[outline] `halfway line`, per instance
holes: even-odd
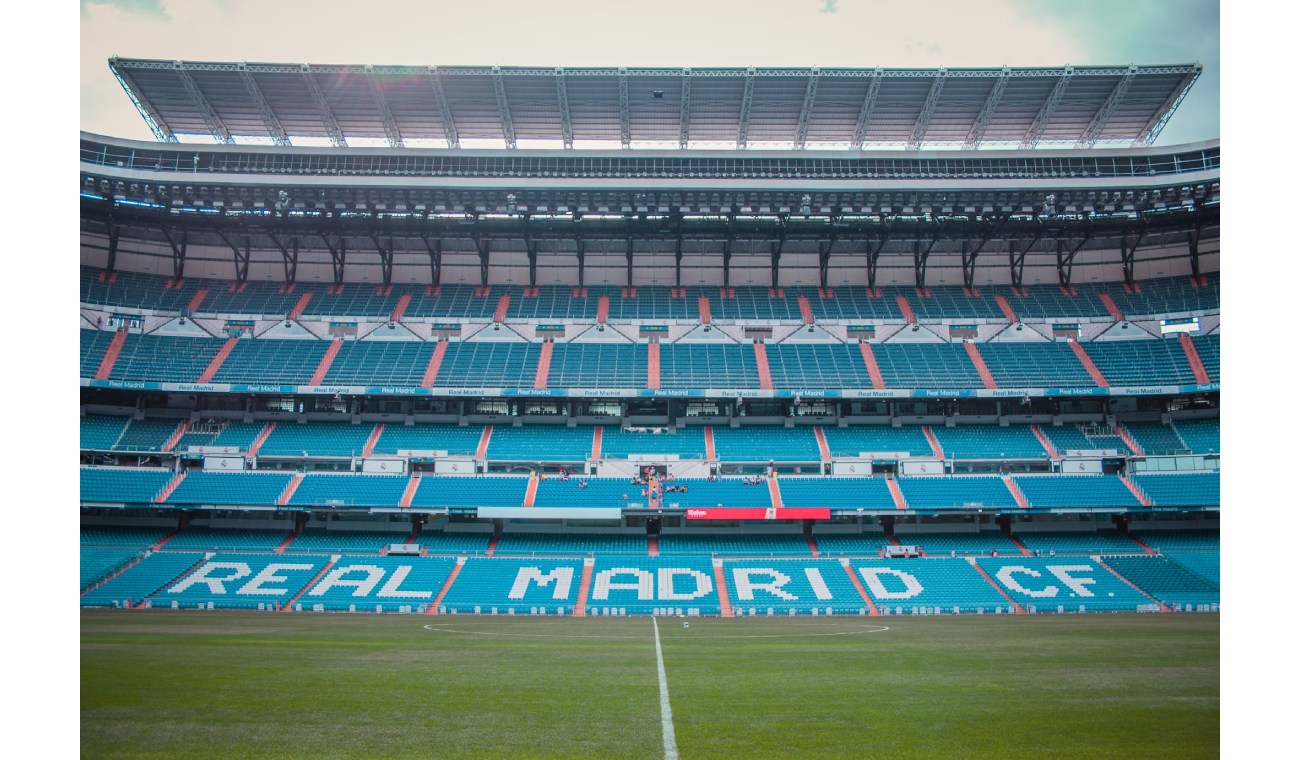
[[[678,752],[675,740],[675,732],[673,723],[666,676],[657,622],[657,617],[652,617],[654,628],[655,642],[658,670],[664,751],[665,760],[678,760]]]

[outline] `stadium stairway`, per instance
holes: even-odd
[[[598,297],[597,316],[597,324],[607,324],[610,306],[610,300],[608,295],[602,295]]]
[[[421,475],[418,472],[409,479],[398,506],[403,509],[409,509],[415,494],[419,487]]]
[[[1120,480],[1133,494],[1143,506],[1148,507],[1152,506],[1150,499],[1141,488],[1126,475],[1119,475]]]
[[[278,498],[276,502],[276,506],[284,506],[288,504],[294,493],[300,485],[305,477],[303,473],[296,473],[292,478]]]
[[[313,292],[309,290],[302,293],[298,300],[288,315],[288,319],[292,320],[296,320],[300,318],[307,305],[312,298]]]
[[[1190,336],[1186,332],[1179,335],[1179,341],[1198,384],[1207,384],[1212,382],[1208,374],[1193,342]]]
[[[1030,429],[1048,454],[1050,459],[1061,459],[1060,455],[1046,435],[1037,424],[1031,424]]]
[[[928,425],[923,425],[922,431],[930,445],[933,455],[941,461],[945,459],[945,454],[934,433]]]
[[[438,340],[422,380],[421,387],[429,388],[433,386],[436,380],[440,366],[446,353],[448,342],[447,340]]]
[[[135,609],[143,609],[148,607],[149,603],[152,598],[178,581],[195,571],[207,561],[206,555],[199,555],[198,560],[175,575],[152,592],[137,600],[128,608]]]
[[[493,427],[492,425],[485,425],[481,434],[479,442],[476,451],[475,458],[478,462],[486,460],[487,451],[491,438]]]
[[[186,477],[186,471],[183,470],[179,472],[168,482],[154,499],[155,503],[164,503]]]
[[[586,617],[586,606],[589,594],[595,561],[595,558],[590,556],[583,559],[583,567],[580,580],[576,602],[573,608],[572,613],[573,617]]]
[[[176,429],[162,446],[161,453],[170,453],[188,430],[189,424],[188,420],[183,420],[178,424]]]
[[[1010,542],[1016,546],[1020,552],[1022,556],[1032,556],[1032,551],[1018,538],[1013,534],[1006,534],[1006,536]]]
[[[752,343],[756,361],[759,380],[760,388],[765,389],[773,389],[773,383],[765,345],[759,339]]]
[[[805,295],[798,296],[798,302],[801,314],[805,324],[810,325],[814,324],[815,320],[809,300]]]
[[[207,383],[211,382],[213,378],[237,344],[239,339],[234,337],[229,337],[223,344],[221,348],[213,358],[196,382],[203,383]]]
[[[590,459],[595,460],[600,460],[602,455],[603,435],[603,426],[593,426],[593,435]]]
[[[895,478],[887,477],[886,483],[896,508],[900,510],[906,510],[907,506],[906,501]]]
[[[247,454],[250,457],[255,457],[258,451],[276,427],[276,422],[269,422],[258,435],[250,445]]]
[[[1004,295],[1000,294],[995,294],[995,301],[1010,324],[1014,324],[1019,321],[1014,310]]]
[[[869,616],[879,616],[880,612],[863,585],[861,580],[854,571],[850,563],[848,557],[840,559],[840,562],[857,592],[867,606]]]
[[[273,551],[274,554],[284,554],[287,549],[301,533],[301,527],[296,527]],[[300,480],[301,475],[297,476]],[[287,497],[284,501],[287,503]]]
[[[305,584],[284,604],[279,609],[280,612],[287,612],[292,610],[294,605],[309,589],[317,584],[340,559],[340,555],[332,555],[330,558],[310,580]]]
[[[859,347],[869,376],[871,380],[873,389],[885,389],[887,385],[875,356],[874,350],[869,343],[865,341],[860,341]]]
[[[544,340],[540,349],[533,387],[536,389],[543,389],[547,387],[548,378],[551,361],[554,348],[554,343],[550,340]]]
[[[426,614],[434,615],[438,614],[443,600],[451,589],[467,560],[466,556],[461,556],[456,558],[456,563],[450,572],[432,603],[426,611]]]
[[[408,293],[401,294],[395,307],[390,316],[390,321],[395,323],[400,322],[408,307],[412,296]]]
[[[523,501],[522,506],[528,508],[534,507],[539,481],[538,474],[535,472],[530,475],[529,480]]]
[[[712,561],[716,589],[719,598],[720,616],[726,618],[734,617],[734,613],[728,595],[726,577],[722,560],[715,557]]]
[[[1092,558],[1097,565],[1106,570],[1128,586],[1149,600],[1154,604],[1158,605],[1161,613],[1167,613],[1171,612],[1170,608],[1165,604],[1135,584],[1104,561],[1102,557],[1097,556]]]
[[[906,324],[916,324],[917,320],[914,312],[907,298],[900,293],[896,296],[896,300],[905,320]]]
[[[986,389],[998,389],[996,381],[987,366],[975,343],[971,342],[964,342],[963,344],[967,353],[976,369]]]
[[[804,534],[809,547],[812,557],[816,558],[820,558],[820,552],[815,538],[809,529]]]
[[[1103,291],[1098,296],[1106,310],[1115,322],[1120,322],[1125,320],[1124,315],[1110,295]]]
[[[768,486],[771,503],[774,508],[779,509],[783,506],[778,480],[774,472],[768,477]]]
[[[1115,431],[1134,454],[1140,456],[1146,455],[1143,449],[1124,426],[1118,422],[1112,427]]]
[[[647,359],[647,373],[646,388],[652,390],[660,388],[660,345],[656,342],[652,342],[647,345],[648,356]]]
[[[99,380],[107,380],[126,340],[127,334],[126,330],[119,330],[113,336],[97,370],[94,379]]]
[[[1023,615],[1027,614],[1026,610],[1009,595],[988,573],[984,568],[979,565],[974,557],[968,557],[967,560],[972,567],[1004,598],[1011,604],[1015,615]]]
[[[659,556],[659,538],[657,534],[655,535],[649,535],[647,538],[647,556],[653,558]]]
[[[362,458],[369,458],[373,455],[373,451],[385,427],[384,423],[377,423],[368,438],[363,448],[362,454]]]
[[[701,323],[707,325],[711,324],[711,318],[710,305],[708,297],[702,294],[698,299],[698,305]]]
[[[1068,342],[1074,353],[1097,385],[1098,387],[1105,388],[1110,387],[1109,383],[1091,358],[1079,342],[1072,340]]]
[[[814,426],[814,433],[817,443],[819,451],[819,455],[822,462],[827,462],[832,460],[830,449],[823,430],[821,426]]]
[[[1136,544],[1148,555],[1156,555],[1159,553],[1135,535],[1130,533],[1125,533],[1126,536]]]
[[[1027,509],[1031,506],[1023,493],[1019,487],[1009,475],[1003,475],[1002,479],[1007,488],[1011,493],[1019,507],[1023,509]]]
[[[308,384],[312,386],[320,386],[329,370],[343,343],[343,339],[334,339],[331,343],[322,357],[319,364],[311,378]]]

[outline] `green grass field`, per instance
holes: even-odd
[[[239,758],[523,757],[664,758],[664,750],[652,619],[501,618],[150,611],[83,611],[81,618],[81,750],[84,758]],[[1219,756],[1219,619],[1217,615],[1090,615],[1086,616],[725,619],[660,620],[659,626],[678,749],[683,760],[744,757],[951,758],[983,757],[1186,758]]]

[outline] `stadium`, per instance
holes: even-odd
[[[1220,574],[1220,141],[1161,145],[1156,140],[1204,71],[1200,64],[971,68],[417,66],[112,58],[105,63],[156,140],[80,133],[80,576],[83,754],[95,756],[903,756],[1025,754],[1187,757],[1217,753]],[[182,717],[213,698],[211,717]]]

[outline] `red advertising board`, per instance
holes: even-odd
[[[778,520],[801,519],[830,519],[830,508],[687,508],[686,515],[688,520]]]

